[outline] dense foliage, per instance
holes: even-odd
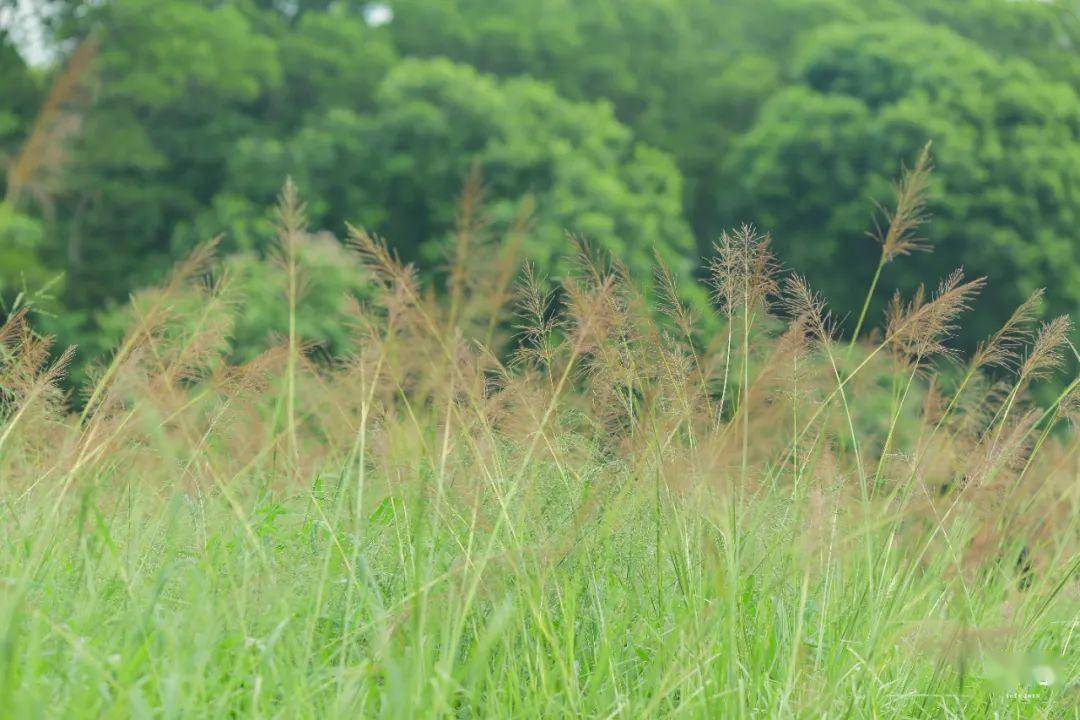
[[[682,275],[704,268],[720,230],[746,221],[770,231],[792,264],[817,284],[840,312],[858,313],[861,292],[835,271],[837,265],[871,273],[879,253],[871,239],[870,201],[891,202],[888,180],[930,140],[937,167],[929,238],[936,249],[899,272],[883,272],[881,297],[920,274],[939,274],[958,264],[991,277],[996,291],[981,324],[964,330],[969,344],[1035,287],[1046,286],[1050,312],[1073,311],[1080,303],[1080,54],[1080,23],[1073,3],[994,0],[593,0],[516,0],[393,0],[381,22],[372,22],[380,3],[252,0],[53,0],[34,4],[57,57],[50,68],[29,69],[6,36],[0,37],[0,151],[9,163],[7,199],[0,213],[0,278],[6,303],[63,275],[51,288],[64,312],[40,320],[65,340],[95,347],[109,306],[162,276],[172,262],[200,241],[222,232],[226,249],[260,256],[272,238],[270,205],[288,174],[298,180],[314,224],[340,236],[347,222],[378,232],[427,273],[440,274],[458,199],[474,167],[482,181],[489,226],[506,235],[528,213],[534,230],[522,251],[553,276],[572,232],[610,251],[646,281],[655,249]],[[17,193],[9,170],[21,161]],[[35,130],[56,143],[30,143]]]

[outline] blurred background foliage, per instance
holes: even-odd
[[[483,179],[486,222],[501,238],[529,212],[521,249],[545,273],[556,275],[571,231],[620,259],[634,277],[650,278],[655,250],[683,277],[700,273],[721,230],[748,221],[774,234],[778,255],[821,289],[840,315],[856,313],[880,253],[870,237],[874,201],[888,205],[899,164],[932,140],[936,167],[928,235],[936,251],[887,267],[872,318],[894,288],[934,281],[959,264],[992,284],[962,339],[972,345],[1036,287],[1046,286],[1048,314],[1080,309],[1080,6],[1075,0],[658,0],[389,0],[385,3],[332,0],[0,0],[0,155],[6,168],[0,211],[0,292],[8,308],[35,296],[39,325],[92,354],[107,345],[128,294],[159,279],[196,244],[218,234],[249,300],[236,345],[242,356],[279,331],[271,222],[274,197],[290,174],[308,202],[310,225],[342,237],[346,221],[386,236],[400,255],[431,275],[440,273],[462,189],[474,167]],[[326,310],[323,324],[301,329],[306,340],[334,349],[343,341],[336,319],[342,291],[362,292],[347,255],[324,238],[313,245],[309,302]]]

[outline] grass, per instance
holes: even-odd
[[[1072,361],[1068,320],[1035,323],[1036,295],[956,373],[943,371],[949,336],[983,285],[957,275],[892,306],[884,328],[860,343],[837,342],[826,307],[803,282],[779,271],[765,239],[747,227],[720,240],[712,281],[723,332],[704,338],[672,275],[661,268],[650,300],[619,270],[583,253],[555,293],[527,267],[516,283],[473,224],[461,229],[448,310],[377,240],[354,230],[352,240],[371,283],[371,297],[351,310],[357,352],[342,361],[320,361],[295,333],[304,283],[296,249],[304,241],[303,210],[290,187],[281,206],[281,256],[289,278],[289,336],[249,364],[230,364],[229,332],[239,303],[207,246],[178,268],[166,286],[133,299],[133,328],[73,411],[57,386],[68,356],[50,364],[50,347],[16,314],[0,330],[3,425],[0,431],[0,717],[837,717],[868,718],[1075,717],[1080,702],[1078,502],[1077,379],[1046,408],[1031,404],[1028,390]],[[881,233],[893,245],[880,266],[914,246],[920,203],[887,215],[908,225]]]

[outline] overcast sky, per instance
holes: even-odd
[[[24,58],[29,64],[37,66],[47,64],[51,57],[44,38],[40,21],[41,3],[36,0],[18,0],[13,7],[6,4],[0,7],[0,25],[9,35]]]

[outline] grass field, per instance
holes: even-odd
[[[349,312],[357,349],[333,362],[304,345],[296,330],[304,299],[302,210],[286,191],[279,248],[291,308],[284,337],[251,363],[230,363],[230,329],[242,304],[206,246],[177,268],[166,286],[135,297],[129,333],[75,403],[57,389],[66,363],[15,313],[0,332],[3,411],[0,433],[0,715],[7,717],[514,717],[894,718],[1075,717],[1080,706],[1080,518],[1080,453],[1077,380],[1060,372],[1076,359],[1066,319],[1035,322],[1038,294],[972,356],[947,363],[948,339],[984,286],[959,274],[893,305],[881,326],[863,313],[859,343],[838,342],[825,306],[798,278],[778,270],[765,239],[746,227],[721,239],[709,288],[719,310],[706,324],[681,302],[686,293],[661,269],[646,298],[638,281],[582,251],[556,292],[529,271],[517,271],[463,226],[443,291],[432,295],[377,241],[358,231],[351,238],[373,290]],[[905,179],[883,240],[882,267],[914,248],[920,193],[918,168]],[[1030,388],[1051,378],[1059,390],[1041,407],[1030,401]]]

